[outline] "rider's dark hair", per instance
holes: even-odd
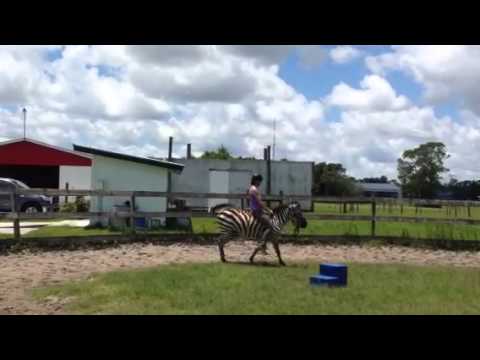
[[[263,179],[262,175],[258,174],[254,174],[252,177],[251,181],[251,185],[255,185],[253,184],[261,182],[263,181]]]

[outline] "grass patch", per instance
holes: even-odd
[[[87,228],[67,226],[45,226],[33,231],[26,234],[21,237],[27,238],[38,237],[56,237],[79,236],[91,236],[108,235],[121,234],[121,231],[110,231],[109,229],[97,228]]]
[[[409,223],[387,222],[377,222],[376,227],[376,236],[382,236],[401,237],[417,239],[435,239],[458,240],[480,240],[480,226],[474,225],[431,224],[425,223]],[[309,220],[308,225],[306,229],[302,229],[301,234],[310,235],[339,235],[362,236],[369,236],[371,233],[371,222],[365,221],[337,221],[331,220],[327,221],[317,220]],[[293,227],[289,224],[287,228],[288,233],[292,233]]]
[[[311,288],[308,283],[308,277],[318,272],[318,264],[299,264],[285,268],[234,264],[187,264],[163,266],[147,270],[114,272],[97,276],[90,280],[70,283],[60,286],[36,289],[33,294],[36,299],[43,299],[49,296],[73,298],[66,310],[71,313],[86,314],[480,314],[480,272],[476,269],[395,265],[377,265],[351,264],[349,268],[349,286],[345,288]]]
[[[47,223],[58,222],[67,220],[71,220],[67,217],[63,218],[46,219],[30,220],[22,220],[21,222],[22,224],[35,223],[41,222],[42,223]],[[9,219],[0,219],[0,223],[13,223],[13,221]]]
[[[192,220],[193,232],[201,234],[202,233],[217,233],[218,231],[218,227],[215,218],[192,218]]]
[[[118,235],[127,234],[131,233],[129,227],[124,230],[115,230],[108,228],[96,228],[65,226],[45,226],[21,236],[26,238],[49,237],[70,237],[113,235]],[[151,234],[180,233],[184,233],[184,231],[178,230],[157,229],[155,230],[149,230],[148,233]],[[138,234],[142,232],[142,230],[137,230]]]
[[[452,219],[461,218],[475,220],[480,220],[480,207],[471,207],[469,212],[467,207],[456,207],[456,209],[452,207],[432,208],[424,208],[420,207],[417,209],[413,206],[403,206],[403,208],[399,205],[392,206],[377,204],[376,210],[377,216],[390,216],[419,217],[444,218]],[[320,214],[339,215],[372,215],[372,209],[370,204],[356,204],[351,206],[347,203],[347,213],[343,214],[343,204],[315,203],[314,206],[314,212]]]

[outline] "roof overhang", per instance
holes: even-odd
[[[130,155],[124,154],[103,150],[91,148],[74,144],[73,146],[74,150],[80,152],[92,155],[96,155],[115,159],[120,160],[128,161],[142,164],[147,165],[159,167],[177,173],[181,173],[185,165],[172,162],[165,161],[159,160],[154,160],[150,158],[139,157]]]

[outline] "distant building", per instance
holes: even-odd
[[[449,191],[439,191],[437,194],[436,199],[441,200],[454,200],[454,196],[453,192]]]
[[[362,196],[369,197],[380,197],[397,198],[401,198],[402,196],[401,188],[399,186],[392,183],[363,183],[359,182],[355,184],[361,190]]]

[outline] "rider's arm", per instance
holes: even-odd
[[[252,194],[252,196],[256,196],[255,197],[262,208],[263,209],[269,212],[271,212],[271,211],[263,201],[259,192],[257,191],[253,191]]]

